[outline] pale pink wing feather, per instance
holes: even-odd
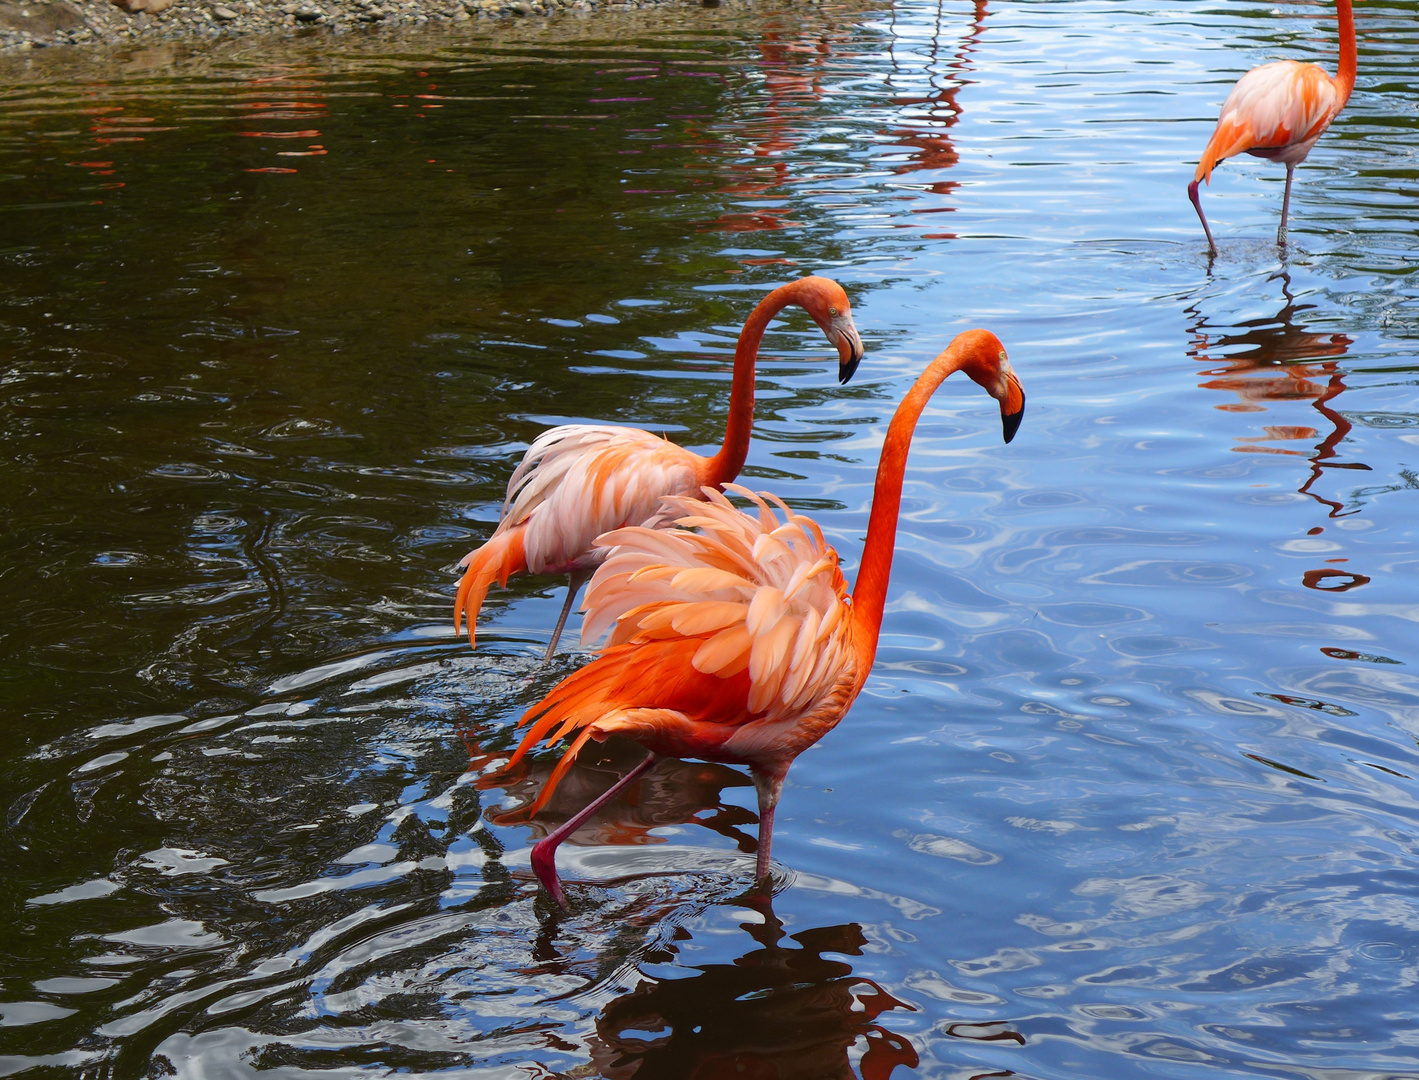
[[[660,501],[664,496],[693,494],[699,489],[698,457],[669,441],[638,429],[595,425],[566,425],[543,432],[532,444],[512,476],[496,535],[520,526],[524,529],[523,542],[527,568],[535,573],[590,567],[602,556],[593,546],[597,536],[622,526],[656,522],[663,509]]]
[[[1292,61],[1281,61],[1256,67],[1242,76],[1224,102],[1219,119],[1197,169],[1195,179],[1209,179],[1211,170],[1223,159],[1254,149],[1282,150],[1291,146],[1309,148],[1336,116],[1340,104],[1335,86],[1329,75],[1317,65]]]

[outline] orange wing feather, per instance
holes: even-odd
[[[779,503],[783,521],[765,499],[735,485],[725,485],[755,503],[758,515],[742,514],[721,492],[705,488],[706,503],[688,497],[666,498],[666,507],[681,512],[674,529],[621,528],[597,540],[611,552],[592,580],[585,603],[584,641],[611,628],[610,639],[598,658],[563,681],[524,714],[519,726],[533,722],[509,764],[516,764],[537,742],[576,736],[529,813],[537,813],[588,739],[624,733],[659,754],[736,762],[789,761],[838,722],[858,688],[849,601],[837,558],[816,524]]]
[[[477,615],[493,579],[504,587],[509,576],[525,570],[527,566],[524,549],[524,529],[498,530],[486,543],[465,557],[466,570],[460,582],[455,602],[455,633],[463,611],[467,610],[470,646],[474,642]]]

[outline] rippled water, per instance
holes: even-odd
[[[134,1077],[345,1074],[491,1077],[1386,1077],[1419,1075],[1419,747],[1415,502],[1419,479],[1419,90],[1419,3],[1359,4],[1360,79],[1349,107],[1297,174],[1290,250],[1274,246],[1283,170],[1249,158],[1226,163],[1204,196],[1222,253],[1211,263],[1184,189],[1228,85],[1250,65],[1283,56],[1334,63],[1330,4],[964,3],[820,6],[653,13],[439,35],[49,53],[0,61],[0,270],[1,699],[8,733],[0,766],[0,1074]],[[520,450],[545,425],[584,418],[640,423],[701,449],[719,440],[736,327],[767,288],[810,270],[845,282],[869,356],[847,389],[806,316],[784,318],[767,337],[748,480],[817,515],[853,572],[885,420],[912,377],[959,329],[984,324],[1005,340],[1031,400],[1020,437],[1002,447],[995,407],[967,382],[944,387],[917,432],[880,658],[851,716],[791,772],[775,837],[782,884],[769,912],[745,906],[756,820],[745,775],[718,765],[666,762],[562,850],[574,907],[562,916],[531,885],[527,845],[638,760],[634,747],[588,755],[532,829],[516,820],[552,760],[496,780],[518,713],[581,658],[539,661],[561,597],[558,582],[527,579],[491,596],[475,654],[449,630],[455,560],[488,533]]]

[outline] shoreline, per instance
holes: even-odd
[[[596,12],[719,6],[719,0],[571,0],[124,0],[134,10],[126,10],[107,0],[0,0],[0,53],[12,54],[60,46],[238,38],[256,34],[308,36],[318,30],[337,35],[388,27],[453,27],[493,21],[537,21],[560,15],[584,17]]]

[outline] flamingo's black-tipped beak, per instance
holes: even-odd
[[[844,384],[850,381],[864,355],[862,342],[850,314],[844,314],[833,319],[828,335],[839,350],[839,383]]]
[[[1006,398],[1001,404],[1001,408],[1004,442],[1008,444],[1013,440],[1022,422],[1025,405],[1025,395],[1022,387],[1012,371],[1008,376],[1008,390]]]
[[[1022,422],[1024,409],[1022,401],[1020,410],[1012,414],[1002,416],[1004,440],[1007,444],[1012,441]]]

